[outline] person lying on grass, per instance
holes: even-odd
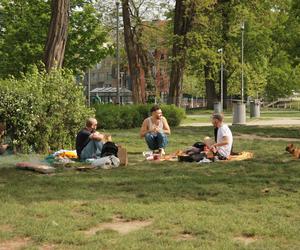
[[[166,118],[164,117],[163,117],[161,108],[157,105],[155,105],[150,109],[151,115],[151,116],[145,119],[142,124],[140,132],[140,136],[145,139],[146,142],[150,150],[154,151],[158,150],[161,155],[165,155],[165,150],[164,150],[168,142],[167,137],[167,135],[170,135],[171,131]]]
[[[103,142],[102,142],[104,135],[96,131],[97,127],[97,120],[94,118],[88,118],[86,121],[86,127],[84,128],[77,134],[76,139],[76,151],[79,159],[83,161],[87,159],[94,158],[100,158],[103,146]]]
[[[231,153],[232,146],[233,142],[233,138],[232,133],[228,126],[227,125],[223,123],[223,117],[220,113],[216,113],[212,115],[212,123],[215,128],[217,128],[217,141],[210,148],[215,155],[219,160],[224,160],[228,159]]]

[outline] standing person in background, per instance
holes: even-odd
[[[144,138],[150,150],[154,150],[152,151],[158,150],[161,155],[165,155],[165,148],[168,142],[167,137],[167,135],[171,135],[171,131],[167,121],[165,117],[163,117],[161,108],[157,105],[154,105],[150,110],[151,116],[145,119],[141,127],[140,134],[141,137]]]
[[[77,134],[76,139],[76,149],[78,158],[83,161],[90,158],[100,158],[103,145],[103,142],[102,142],[104,135],[96,131],[97,127],[97,120],[94,118],[88,118],[86,121],[86,127],[84,128]]]

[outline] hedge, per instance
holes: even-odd
[[[120,129],[133,128],[140,127],[144,119],[150,116],[150,110],[153,105],[148,104],[146,105],[129,105],[119,106],[111,104],[95,104],[96,113],[96,117],[101,128],[108,129]],[[179,125],[181,121],[185,116],[185,112],[183,109],[179,108],[174,105],[160,105],[164,115],[168,121],[169,125],[173,127]]]
[[[64,148],[73,148],[76,134],[84,125],[87,117],[93,116],[94,111],[86,107],[85,102],[85,98],[82,86],[77,85],[72,74],[61,70],[59,71],[53,70],[51,73],[41,72],[34,68],[33,71],[19,79],[12,78],[4,80],[0,80],[0,122],[6,123],[7,135],[11,139],[14,149],[20,152],[47,152],[49,149],[54,150]]]

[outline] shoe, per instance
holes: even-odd
[[[203,158],[203,159],[197,162],[197,164],[206,163],[211,163],[212,161],[206,158]]]
[[[159,153],[161,156],[165,155],[165,152],[163,148],[161,148],[159,149]]]

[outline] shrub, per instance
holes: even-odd
[[[45,152],[50,148],[55,150],[60,148],[73,147],[74,145],[76,133],[84,125],[85,119],[93,114],[93,111],[85,107],[85,99],[82,87],[75,84],[73,76],[69,72],[53,70],[51,73],[39,72],[35,69],[30,73],[25,75],[20,79],[14,79],[0,80],[0,113],[1,120],[7,124],[7,134],[12,140],[13,145],[16,150],[23,152],[35,151],[40,152]]]
[[[96,117],[101,127],[105,129],[126,128],[131,128],[140,127],[144,119],[150,115],[150,109],[152,105],[128,105],[120,106],[109,104],[98,104],[95,106],[96,110]],[[178,126],[185,115],[185,111],[183,109],[179,108],[174,105],[162,105],[162,109],[165,116],[170,126]]]
[[[170,126],[176,126],[180,125],[181,120],[185,117],[185,112],[183,109],[179,108],[174,105],[162,105],[161,107],[163,111],[164,116],[166,117]]]
[[[112,129],[119,128],[120,120],[120,111],[118,107],[118,106],[111,104],[101,105],[103,104],[97,104],[96,106],[95,104],[96,113],[96,117],[98,121],[99,125],[99,127],[104,128],[108,128]]]

